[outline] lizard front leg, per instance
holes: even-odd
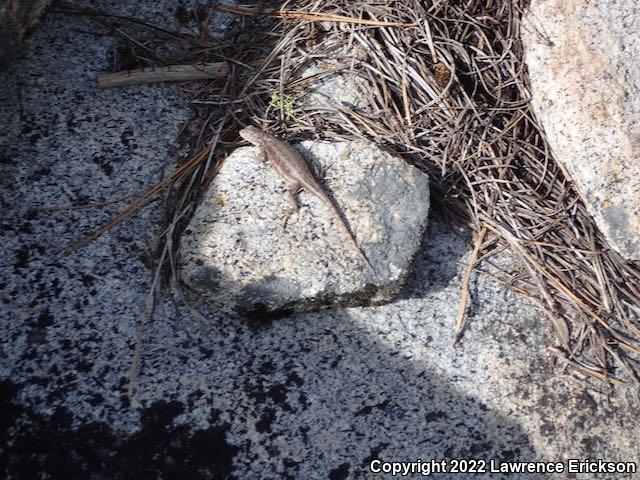
[[[257,156],[256,157],[258,161],[263,163],[267,161],[268,160],[266,151],[264,147],[260,145],[258,147],[259,152]]]

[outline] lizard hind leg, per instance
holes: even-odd
[[[300,185],[293,185],[289,187],[288,187],[286,193],[287,191],[287,195],[288,199],[292,206],[292,210],[297,212],[298,211],[300,207],[299,206],[297,195],[301,190],[301,189]]]
[[[293,213],[298,213],[300,208],[298,203],[297,194],[302,188],[298,185],[293,185],[288,187],[286,191],[287,197],[292,207],[286,211],[282,217],[284,224],[285,231],[290,218]]]

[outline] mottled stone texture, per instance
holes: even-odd
[[[533,0],[524,19],[523,43],[531,81],[534,108],[543,125],[556,158],[566,167],[587,204],[589,210],[613,248],[629,259],[640,259],[640,34],[640,4],[635,0],[604,1],[564,0]]]
[[[151,273],[143,261],[162,228],[163,208],[155,202],[95,242],[68,257],[58,258],[57,252],[112,218],[123,205],[57,212],[34,212],[36,206],[92,203],[137,194],[170,172],[176,160],[169,149],[189,115],[187,103],[173,87],[154,85],[102,91],[96,86],[95,73],[109,70],[117,42],[88,18],[50,13],[24,43],[24,58],[0,74],[0,240],[0,479],[241,479],[386,479],[390,476],[369,472],[370,461],[467,458],[506,461],[566,461],[569,457],[640,462],[638,399],[634,385],[617,385],[614,394],[553,369],[547,346],[553,333],[541,314],[485,275],[474,276],[469,286],[471,316],[461,345],[452,345],[453,324],[470,255],[468,244],[438,213],[431,217],[426,245],[397,301],[383,306],[306,312],[259,326],[224,315],[200,301],[192,304],[210,323],[205,328],[165,292],[159,297],[152,321],[146,324],[136,396],[143,408],[131,408],[125,396],[138,324],[148,292]],[[76,4],[136,18],[186,34],[197,31],[194,25],[182,30],[173,13],[179,1],[73,0]],[[423,478],[490,480],[541,479],[538,474],[438,474]],[[495,254],[491,274],[501,276],[512,269],[503,253]],[[633,479],[632,475],[594,473],[575,475],[576,480]],[[330,167],[323,177],[332,186]]]
[[[300,209],[294,214],[286,192],[286,186],[269,162],[265,163],[258,148],[241,148],[229,157],[207,193],[183,238],[183,280],[223,307],[230,307],[236,311],[304,310],[331,305],[349,306],[388,301],[397,292],[408,273],[424,237],[429,209],[429,184],[427,175],[403,161],[381,150],[371,142],[304,142],[298,147],[318,171],[324,171],[325,188],[343,213],[360,246],[376,270],[375,275],[359,257],[325,204],[313,195],[303,191],[299,196]]]
[[[19,45],[26,32],[33,27],[43,14],[46,7],[50,4],[52,0],[0,0],[0,64],[15,56]]]

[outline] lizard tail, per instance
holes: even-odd
[[[353,244],[354,246],[362,260],[363,260],[374,275],[378,275],[375,269],[360,247],[357,244],[354,239]]]
[[[330,207],[335,218],[337,218],[342,230],[346,233],[349,238],[351,244],[358,255],[371,271],[374,275],[378,275],[375,269],[357,242],[354,235],[348,225],[342,214],[334,204]]]

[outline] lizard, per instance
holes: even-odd
[[[376,271],[358,244],[347,222],[335,203],[327,194],[312,172],[308,163],[300,153],[289,144],[258,128],[250,125],[242,129],[239,133],[242,138],[252,144],[262,149],[265,156],[288,186],[288,193],[295,207],[299,208],[294,195],[302,189],[315,196],[325,204],[344,232],[348,235],[350,243],[359,256],[375,275]]]

